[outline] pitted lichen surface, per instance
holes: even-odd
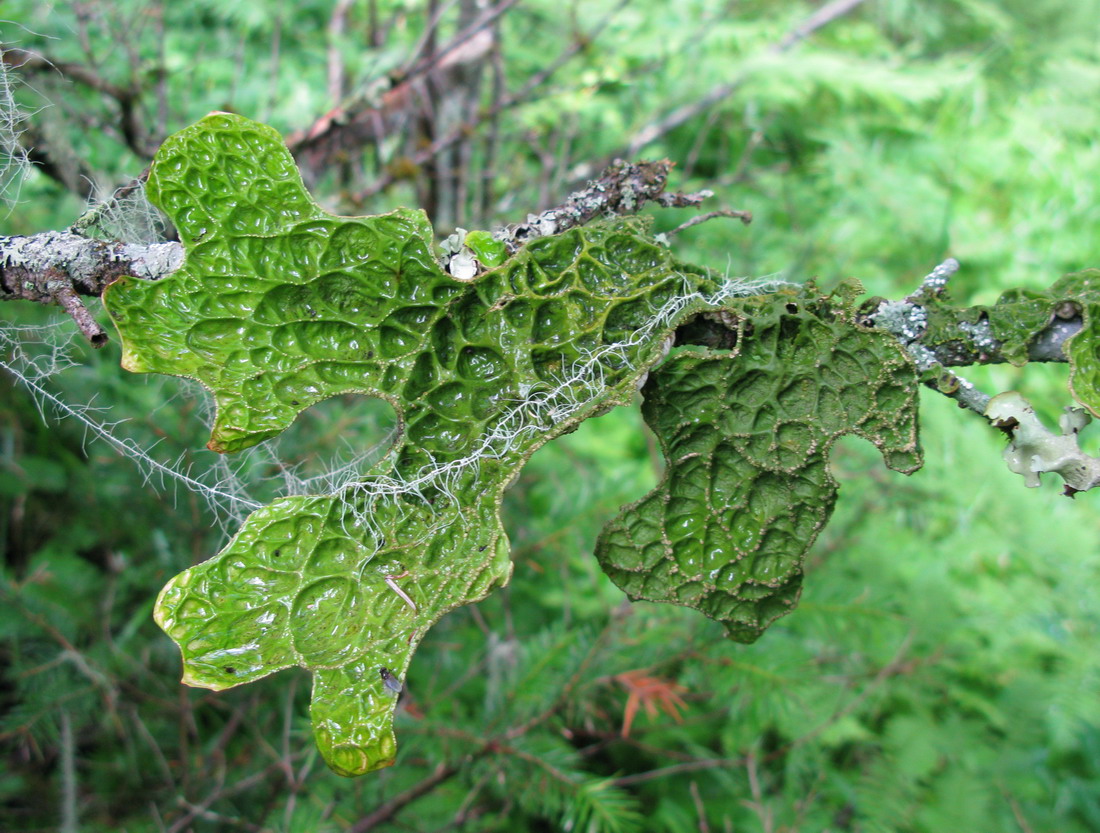
[[[734,640],[752,643],[772,621],[793,609],[801,590],[803,557],[832,512],[838,488],[828,469],[828,451],[839,436],[855,433],[878,446],[890,468],[908,473],[920,467],[914,370],[890,335],[856,328],[851,301],[857,287],[849,285],[830,298],[818,298],[813,288],[730,304],[726,314],[736,318],[735,343],[730,351],[691,346],[680,348],[651,373],[644,390],[644,416],[660,441],[668,466],[663,481],[641,501],[627,508],[601,533],[596,553],[608,575],[633,598],[688,605],[723,623]]]
[[[125,368],[196,378],[213,391],[218,408],[210,444],[217,451],[235,451],[274,436],[308,406],[339,393],[364,392],[405,404],[404,414],[411,443],[439,459],[464,455],[509,402],[519,400],[531,385],[553,386],[576,362],[642,328],[669,299],[684,292],[685,277],[672,269],[668,254],[639,236],[637,223],[598,226],[535,242],[509,263],[471,284],[456,281],[439,267],[431,251],[432,231],[422,211],[402,209],[377,217],[352,218],[329,215],[316,206],[305,191],[292,159],[274,130],[235,116],[216,114],[170,138],[158,153],[146,191],[176,225],[187,254],[181,270],[158,282],[124,279],[111,286],[104,299],[123,340]],[[657,345],[636,346],[629,357],[607,356],[610,388]]]
[[[173,578],[157,600],[156,619],[182,649],[186,682],[220,690],[295,664],[314,670],[313,718],[317,740],[329,764],[341,774],[358,774],[392,763],[394,698],[382,683],[380,668],[402,679],[413,650],[428,628],[447,611],[479,598],[507,580],[511,566],[498,512],[503,487],[536,448],[586,418],[632,398],[637,381],[662,355],[662,343],[680,320],[706,306],[719,288],[699,269],[680,269],[637,220],[600,223],[537,241],[473,282],[460,282],[443,272],[431,253],[431,230],[422,212],[405,210],[370,218],[332,217],[313,204],[283,143],[274,130],[236,116],[216,113],[169,139],[157,154],[146,191],[179,229],[186,256],[179,271],[156,283],[123,278],[104,297],[123,342],[126,368],[196,378],[212,391],[218,407],[210,447],[223,452],[244,448],[282,431],[304,408],[331,396],[353,390],[392,401],[405,429],[390,454],[362,480],[336,495],[286,498],[254,513],[220,555]]]
[[[222,554],[177,576],[163,590],[156,606],[157,622],[179,643],[185,659],[184,683],[218,690],[257,679],[296,664],[315,672],[311,710],[317,742],[330,766],[341,774],[354,776],[392,763],[396,748],[391,725],[397,697],[383,685],[380,668],[403,680],[412,654],[429,627],[449,609],[484,597],[493,588],[506,583],[511,571],[507,541],[497,515],[499,492],[487,492],[467,505],[385,502],[374,507],[369,532],[361,526],[360,505],[350,496],[286,498],[252,514]]]
[[[172,578],[157,600],[156,620],[181,647],[185,682],[218,690],[297,665],[314,672],[312,715],[318,745],[332,769],[351,776],[389,765],[395,759],[393,679],[403,680],[417,643],[441,616],[507,582],[512,566],[498,511],[505,486],[537,448],[586,419],[632,399],[640,379],[662,359],[678,326],[687,342],[709,319],[736,323],[718,334],[732,349],[682,346],[653,374],[646,389],[646,416],[660,436],[671,466],[661,487],[608,527],[598,551],[605,568],[635,597],[678,601],[724,621],[736,639],[750,640],[797,598],[803,554],[828,516],[837,491],[825,465],[829,446],[840,433],[858,433],[878,444],[893,467],[908,471],[917,466],[913,371],[892,340],[853,325],[852,288],[824,299],[813,288],[745,299],[746,289],[675,260],[651,239],[641,219],[605,221],[534,241],[506,260],[487,250],[477,256],[487,273],[460,282],[442,270],[432,253],[432,232],[422,212],[402,209],[379,217],[333,217],[312,202],[280,137],[271,129],[231,114],[214,114],[167,140],[154,160],[146,192],[178,228],[185,253],[182,268],[157,283],[125,278],[110,286],[104,300],[122,338],[126,368],[191,377],[209,387],[218,406],[209,446],[218,451],[239,450],[279,433],[310,405],[337,394],[357,392],[390,400],[403,430],[384,459],[336,494],[285,498],[253,513],[221,554]]]

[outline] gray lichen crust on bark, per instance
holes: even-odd
[[[29,236],[0,236],[0,300],[26,300],[63,307],[93,345],[98,347],[107,342],[107,335],[95,321],[78,296],[99,297],[109,283],[125,274],[150,280],[163,278],[179,267],[183,259],[183,250],[179,243],[171,242],[142,245],[90,238],[68,231],[48,231]]]
[[[1004,345],[995,335],[987,317],[973,315],[971,309],[951,307],[943,302],[949,279],[960,267],[953,257],[938,265],[922,282],[917,290],[901,301],[874,298],[864,303],[860,318],[861,324],[886,330],[895,336],[925,377],[926,384],[936,391],[957,401],[960,406],[984,415],[992,397],[947,368],[1011,362]],[[1067,362],[1062,345],[1082,328],[1080,310],[1071,304],[1066,309],[1056,308],[1047,322],[1031,334],[1027,344],[1027,361]]]
[[[646,202],[654,202],[663,207],[697,207],[714,193],[705,190],[692,194],[664,192],[673,164],[669,159],[659,161],[630,163],[617,161],[606,169],[600,178],[589,182],[585,188],[572,194],[562,204],[537,214],[530,214],[524,222],[509,225],[493,233],[495,237],[504,242],[510,252],[515,252],[523,245],[538,238],[558,234],[586,223],[598,217],[632,214],[639,212]]]

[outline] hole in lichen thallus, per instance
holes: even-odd
[[[337,482],[351,479],[365,472],[391,449],[397,438],[397,415],[392,405],[384,399],[350,393],[335,396],[311,406],[301,413],[287,429],[269,442],[275,457],[299,480],[322,479],[331,474]],[[328,491],[318,481],[318,488],[305,491]],[[279,472],[271,472],[272,476],[278,477]]]
[[[732,313],[722,311],[698,314],[676,329],[676,346],[696,345],[719,350],[731,350],[736,347],[738,340],[738,321]]]

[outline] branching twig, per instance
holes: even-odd
[[[392,819],[398,812],[459,773],[469,763],[465,761],[460,764],[440,764],[432,774],[407,790],[399,794],[347,828],[346,833],[365,833]],[[490,747],[485,747],[473,757],[480,757],[488,753]]]
[[[1009,347],[994,334],[990,308],[955,309],[942,302],[948,280],[960,265],[952,258],[937,266],[907,298],[899,303],[876,299],[866,305],[859,324],[879,327],[893,334],[921,372],[927,386],[979,414],[1008,435],[1010,442],[1004,454],[1010,470],[1024,476],[1028,487],[1039,486],[1041,473],[1053,472],[1063,478],[1067,497],[1100,486],[1100,460],[1081,451],[1077,434],[1091,418],[1083,408],[1069,407],[1060,422],[1061,433],[1053,433],[1042,424],[1029,402],[1013,390],[992,397],[948,369],[947,365],[984,364],[1022,359],[1025,348],[1027,360],[1067,362],[1063,346],[1083,325],[1081,305],[1074,299],[1037,302],[1050,305],[1049,311],[1036,310],[1034,299],[998,303],[997,315],[1016,321],[1040,319],[1035,330],[1013,334],[1012,356],[1007,355]],[[1014,315],[1013,302],[1022,305]]]
[[[968,381],[946,369],[945,363],[937,352],[934,343],[922,341],[928,333],[928,313],[924,304],[942,295],[948,280],[958,269],[958,261],[948,259],[936,267],[922,282],[919,288],[902,302],[882,301],[867,311],[861,323],[888,331],[896,338],[924,377],[926,386],[958,402],[961,407],[983,414],[992,396],[981,391]]]
[[[335,104],[343,98],[345,82],[345,70],[343,58],[337,43],[344,34],[348,13],[352,4],[353,0],[338,0],[330,16],[328,27],[329,42],[327,60],[327,82],[329,99]]]
[[[39,73],[52,71],[73,82],[89,88],[115,101],[118,107],[119,122],[118,127],[124,143],[133,153],[142,158],[151,158],[156,146],[149,142],[142,121],[141,109],[139,105],[142,92],[141,86],[136,80],[128,86],[119,85],[107,80],[92,68],[77,63],[54,61],[32,52],[16,48],[3,50],[2,59],[10,68]]]
[[[61,273],[54,271],[54,276],[46,281],[46,288],[50,297],[54,302],[61,306],[74,321],[81,332],[95,348],[102,347],[108,341],[108,336],[95,320],[87,308],[79,298],[70,281]]]
[[[487,54],[493,45],[490,26],[519,0],[502,0],[443,45],[415,63],[386,86],[385,91],[368,93],[337,104],[307,128],[290,134],[287,138],[288,147],[294,155],[308,158],[310,165],[322,167],[333,153],[373,141],[380,141],[393,131],[397,123],[403,123],[410,103],[415,97],[415,88],[429,72],[479,60]]]
[[[516,251],[524,244],[540,237],[556,234],[586,223],[598,216],[634,214],[646,203],[651,201],[666,207],[695,207],[712,194],[708,191],[691,194],[668,193],[664,191],[672,164],[668,159],[654,162],[643,162],[632,164],[617,162],[607,169],[600,178],[589,183],[586,188],[571,195],[565,202],[538,215],[529,215],[525,222],[509,225],[494,233],[494,237],[503,240],[510,251]]]
[[[125,274],[154,281],[168,275],[182,264],[183,247],[175,242],[141,245],[87,238],[73,231],[95,224],[100,212],[96,209],[83,216],[69,231],[44,233],[22,237],[0,237],[0,300],[25,300],[61,306],[75,319],[83,334],[98,347],[108,339],[76,296],[99,296],[110,282]],[[668,207],[697,206],[710,192],[692,194],[666,193],[664,189],[672,163],[666,160],[633,164],[619,163],[584,189],[571,195],[562,205],[507,227],[496,235],[513,251],[531,240],[577,227],[599,216],[633,214],[649,201]],[[135,188],[140,179],[128,187]]]
[[[531,94],[545,83],[565,64],[597,38],[620,10],[628,4],[631,0],[622,0],[583,38],[577,38],[572,45],[526,83],[517,92],[504,95],[490,107],[483,111],[475,122],[462,125],[434,141],[406,161],[415,167],[425,165],[451,146],[467,138],[471,132],[484,122],[493,120],[503,112],[527,100]],[[383,174],[367,188],[351,196],[352,202],[361,203],[392,185],[400,177],[392,171]]]
[[[948,367],[1003,363],[1013,360],[1006,352],[1006,345],[994,335],[992,327],[983,309],[950,308],[941,301],[949,279],[960,266],[954,259],[947,259],[926,276],[919,287],[905,299],[897,302],[875,299],[864,308],[861,323],[887,330],[895,336],[926,378],[929,387],[957,401],[962,406],[983,415],[991,398]],[[1050,320],[1027,339],[1027,356],[1028,361],[1067,362],[1062,345],[1082,328],[1081,310],[1076,303],[1066,302],[1055,307]],[[938,314],[931,318],[928,311],[934,308]]]
[[[745,225],[749,225],[752,221],[752,214],[748,211],[742,211],[727,209],[719,209],[692,218],[678,226],[670,231],[665,233],[666,238],[670,238],[687,229],[719,217],[725,217],[739,219]]]
[[[62,274],[78,295],[99,296],[110,282],[123,275],[152,280],[160,279],[175,270],[182,263],[183,249],[179,243],[132,244],[89,238],[70,232],[49,231],[30,236],[0,236],[0,300],[29,300],[41,303],[58,303],[48,284]]]

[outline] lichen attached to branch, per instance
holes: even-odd
[[[481,598],[510,578],[509,545],[498,514],[504,489],[536,449],[587,419],[632,400],[645,374],[662,361],[679,368],[687,358],[667,351],[676,332],[687,351],[717,342],[706,360],[726,385],[666,390],[668,412],[701,421],[700,408],[713,406],[724,425],[701,465],[684,467],[677,451],[677,481],[661,522],[675,526],[650,577],[623,565],[621,541],[603,561],[611,573],[623,568],[632,597],[685,603],[727,623],[736,639],[753,638],[796,601],[803,554],[836,498],[823,458],[834,436],[849,430],[880,443],[891,465],[908,472],[918,465],[913,368],[892,338],[856,326],[854,282],[828,297],[811,287],[777,293],[775,282],[733,280],[678,261],[652,238],[642,217],[577,224],[605,214],[636,210],[643,200],[692,205],[703,195],[665,195],[666,166],[622,168],[610,199],[594,184],[540,236],[503,252],[474,233],[449,247],[474,252],[479,268],[458,278],[438,263],[424,212],[402,209],[376,217],[335,217],[313,203],[278,133],[237,116],[216,113],[168,140],[151,167],[147,193],[178,229],[186,253],[182,265],[163,281],[119,278],[103,299],[123,339],[125,368],[193,377],[211,389],[218,408],[209,447],[224,453],[248,447],[284,430],[305,408],[339,393],[358,392],[391,401],[402,429],[384,459],[333,494],[287,497],[253,513],[223,552],[169,581],[156,604],[156,620],[181,647],[187,683],[217,689],[240,685],[295,664],[314,672],[312,714],[317,742],[332,769],[351,776],[386,766],[395,759],[393,682],[403,679],[419,640],[445,612]],[[680,508],[701,508],[707,546],[687,538]],[[669,427],[693,458],[691,427],[674,420]],[[680,498],[708,491],[720,471],[722,490],[695,507]],[[810,510],[792,521],[788,489]],[[744,375],[730,369],[752,356]]]
[[[1059,475],[1065,482],[1065,494],[1070,497],[1100,485],[1100,460],[1085,453],[1079,446],[1079,432],[1091,421],[1091,417],[1083,408],[1067,407],[1059,421],[1060,434],[1055,434],[1044,425],[1028,401],[1016,391],[1009,391],[993,397],[984,413],[994,426],[1004,431],[1011,439],[1003,455],[1010,470],[1024,477],[1026,486],[1034,488],[1040,485],[1040,475],[1049,472]]]

